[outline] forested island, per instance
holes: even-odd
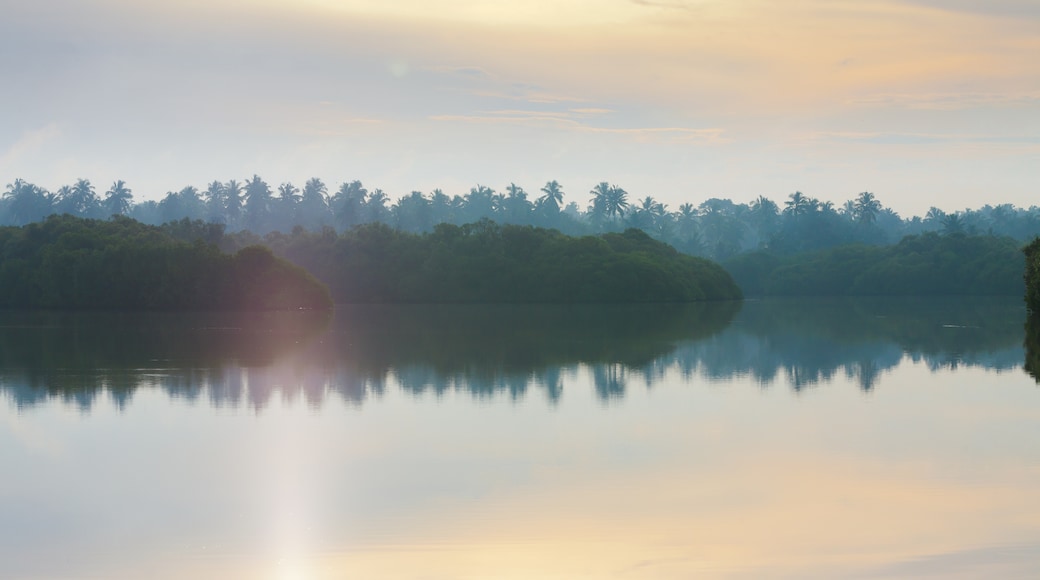
[[[222,224],[229,234],[247,230],[261,237],[272,232],[289,232],[297,225],[314,232],[329,226],[341,233],[364,223],[381,223],[405,232],[428,233],[441,222],[459,226],[486,218],[503,225],[530,225],[578,236],[637,229],[686,253],[722,262],[742,253],[767,249],[783,256],[854,244],[877,246],[895,244],[908,235],[926,234],[1010,237],[1023,245],[1040,234],[1040,206],[1024,208],[1003,204],[953,210],[932,207],[923,216],[903,216],[884,204],[874,193],[864,191],[837,205],[797,191],[775,200],[762,195],[747,203],[691,192],[683,203],[671,208],[649,193],[631,194],[620,185],[602,182],[575,191],[552,179],[534,191],[512,182],[499,189],[479,184],[464,192],[414,191],[399,195],[369,188],[357,180],[331,185],[314,176],[300,187],[288,182],[273,186],[256,174],[243,180],[214,181],[199,188],[190,184],[176,191],[147,192],[145,200],[135,200],[135,192],[122,180],[100,188],[85,178],[52,190],[17,178],[0,194],[0,225],[24,225],[57,213],[105,220],[112,215],[125,215],[152,226],[186,219]]]
[[[1010,237],[953,235],[942,235],[930,232],[906,237],[897,244],[888,246],[850,245],[791,255],[762,251],[741,254],[725,262],[724,266],[735,278],[745,294],[756,296],[904,296],[947,295],[1022,295],[1023,258],[1020,245]]]
[[[717,264],[705,259],[686,255],[636,229],[593,236],[571,237],[554,230],[525,226],[503,225],[486,220],[461,226],[440,224],[430,234],[411,234],[380,224],[362,225],[338,236],[330,232],[309,233],[298,230],[291,236],[271,235],[265,239],[275,252],[308,269],[329,285],[337,303],[670,303],[740,299],[742,293],[730,275]]]
[[[218,310],[329,309],[333,305],[328,289],[303,269],[273,255],[270,249],[262,246],[248,246],[230,255],[200,239],[193,242],[179,240],[167,229],[143,224],[121,215],[108,220],[85,219],[66,215],[48,217],[44,221],[20,227],[0,227],[0,307],[22,308],[141,310]]]
[[[329,308],[332,303],[651,303],[740,299],[741,293],[734,281],[719,265],[705,259],[685,255],[637,230],[576,238],[555,231],[527,226],[500,226],[487,220],[463,226],[443,224],[429,234],[408,234],[377,223],[360,226],[338,236],[330,230],[312,233],[298,227],[291,235],[269,234],[262,245],[253,244],[225,253],[219,246],[235,245],[240,238],[225,238],[222,226],[186,220],[153,227],[119,215],[105,221],[63,215],[21,227],[0,227],[0,307],[95,309],[240,309]]]
[[[214,181],[201,190],[191,185],[158,199],[135,203],[130,187],[118,180],[101,196],[86,178],[53,191],[16,179],[0,197],[0,224],[23,225],[57,213],[96,219],[122,215],[159,227],[181,242],[216,245],[229,254],[257,244],[304,268],[330,287],[336,302],[587,302],[728,299],[738,294],[711,262],[721,263],[745,295],[1023,295],[1023,259],[1019,247],[1040,234],[1040,208],[999,205],[948,212],[932,207],[924,217],[903,218],[865,191],[839,206],[794,191],[781,204],[762,196],[746,204],[713,197],[698,204],[684,203],[673,211],[649,195],[636,202],[622,187],[602,181],[589,189],[587,207],[566,199],[562,184],[549,180],[535,196],[513,182],[500,191],[478,184],[465,194],[414,191],[394,201],[384,192],[351,180],[332,190],[319,177],[308,180],[302,189],[286,182],[274,188],[257,175],[245,180]]]

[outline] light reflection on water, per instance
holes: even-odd
[[[1023,370],[1023,312],[1017,300],[775,301],[679,308],[354,307],[339,309],[331,319],[288,313],[263,317],[132,317],[11,314],[0,326],[0,387],[10,404],[0,407],[0,577],[100,577],[421,578],[495,577],[628,578],[1035,577],[1040,567],[1040,389]]]

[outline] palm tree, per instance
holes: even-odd
[[[652,196],[646,196],[634,210],[630,215],[630,224],[633,226],[648,232],[656,231],[661,218],[666,212],[663,205],[655,200]]]
[[[431,230],[430,216],[431,212],[430,201],[419,191],[412,191],[409,195],[402,198],[392,208],[395,225],[398,229],[415,233],[424,232]]]
[[[331,209],[326,186],[320,178],[311,178],[306,182],[301,194],[301,199],[299,205],[299,222],[311,229],[317,230],[326,225],[331,225],[333,218],[333,213]]]
[[[226,200],[226,190],[223,183],[216,180],[210,183],[203,195],[208,215],[209,221],[217,223],[227,223],[227,218],[226,209],[227,205]]]
[[[493,218],[497,203],[495,198],[496,194],[494,190],[489,187],[478,184],[469,191],[464,198],[465,202],[464,213],[466,222],[475,222],[482,218]]]
[[[785,208],[783,213],[797,216],[804,215],[811,212],[812,208],[812,201],[799,191],[797,191],[789,196],[789,200],[785,202]]]
[[[627,191],[616,185],[611,185],[607,201],[607,214],[617,219],[623,218],[629,206],[627,199]]]
[[[343,229],[350,229],[364,221],[364,210],[368,191],[358,179],[351,182],[343,182],[329,201],[329,205]]]
[[[736,207],[731,201],[715,198],[707,200],[700,205],[700,214],[702,241],[714,259],[724,259],[738,252],[742,245],[745,232],[745,226],[736,216]]]
[[[541,189],[544,195],[538,198],[539,207],[551,208],[549,211],[553,214],[559,214],[563,200],[563,195],[562,186],[555,180],[547,182]]]
[[[205,212],[205,203],[201,198],[197,189],[192,186],[187,186],[178,192],[168,192],[158,205],[160,217],[163,222],[171,222],[180,220],[184,218],[197,219]]]
[[[532,204],[528,200],[528,195],[524,189],[514,183],[510,183],[506,188],[506,195],[502,203],[503,212],[505,221],[516,223],[527,223],[533,208]]]
[[[595,215],[610,218],[613,222],[623,218],[626,210],[629,206],[627,199],[627,192],[623,189],[615,185],[611,185],[606,182],[599,182],[590,192],[593,196],[591,211]]]
[[[676,235],[677,241],[673,245],[684,252],[693,254],[699,253],[703,250],[699,230],[697,223],[698,215],[698,211],[693,204],[688,202],[680,205],[678,209],[673,215],[673,220],[678,227],[678,231]]]
[[[854,205],[854,211],[855,221],[861,224],[873,224],[876,220],[882,208],[881,204],[875,197],[873,193],[867,192],[862,192],[856,199]]]
[[[245,186],[245,224],[247,229],[259,234],[266,233],[272,206],[272,192],[270,186],[255,173]]]
[[[931,206],[925,216],[924,223],[934,228],[941,226],[942,221],[946,218],[946,213],[934,206]]]
[[[607,213],[608,198],[610,194],[610,185],[606,182],[600,182],[589,191],[593,198],[590,200],[589,213],[596,222],[606,217]]]
[[[7,185],[3,197],[8,203],[7,211],[11,217],[10,221],[15,225],[23,225],[41,220],[52,212],[54,196],[35,185],[17,178],[13,183]]]
[[[452,199],[440,189],[435,189],[430,193],[431,225],[439,223],[449,223],[454,221],[454,209],[452,205]]]
[[[97,217],[101,210],[100,202],[90,181],[80,178],[72,187],[64,186],[59,189],[55,207],[56,212],[91,218]]]
[[[108,215],[124,215],[128,213],[132,203],[132,193],[123,180],[117,180],[106,193],[106,197],[103,204]]]
[[[388,221],[390,211],[387,205],[389,198],[383,190],[376,188],[370,195],[365,204],[365,212],[367,216],[367,222],[374,223],[384,223]]]
[[[751,202],[748,209],[749,210],[750,224],[757,236],[759,246],[765,245],[771,239],[778,229],[780,218],[779,219],[780,212],[779,208],[775,202],[763,196],[760,196]]]
[[[243,202],[243,189],[242,184],[232,179],[227,182],[224,187],[225,214],[227,218],[227,223],[229,228],[239,227],[241,223],[241,219]]]
[[[965,229],[964,221],[958,213],[952,213],[947,215],[941,220],[942,226],[942,233],[946,235],[964,233]]]

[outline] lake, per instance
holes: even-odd
[[[298,312],[200,315],[0,312],[0,578],[909,578],[1036,578],[1040,573],[1040,388],[1023,363],[1036,355],[1024,341],[1025,309],[1018,298],[771,300],[679,306],[349,306],[328,314]]]

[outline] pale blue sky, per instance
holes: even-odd
[[[838,204],[867,190],[904,215],[923,214],[932,204],[946,210],[1008,202],[1024,208],[1040,202],[1040,5],[1032,1],[842,0],[530,0],[523,3],[489,0],[229,0],[150,2],[123,0],[0,0],[0,181],[20,177],[52,189],[84,176],[103,189],[115,179],[126,179],[139,199],[157,198],[172,189],[259,174],[273,185],[319,176],[332,185],[355,178],[396,198],[414,189],[463,193],[478,182],[499,189],[514,181],[534,192],[551,178],[562,182],[567,200],[586,204],[590,187],[603,180],[624,186],[635,198],[650,194],[671,206],[721,196],[744,202],[761,194],[779,201],[795,190]]]

